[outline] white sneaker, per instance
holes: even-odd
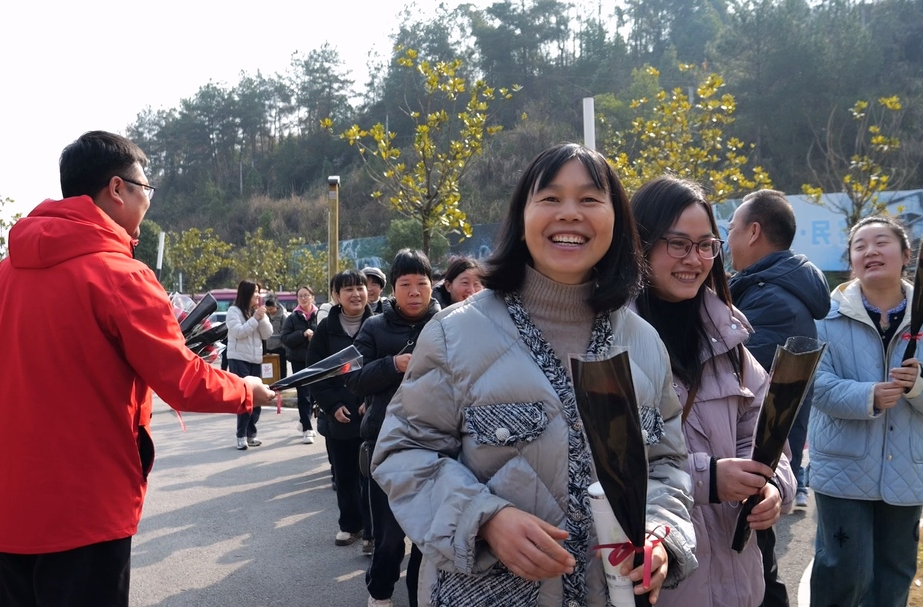
[[[795,508],[808,508],[808,498],[807,494],[802,492],[798,492],[795,497],[794,504]]]
[[[392,607],[392,599],[386,599],[378,600],[380,599],[375,599],[370,596],[367,603],[367,607]]]
[[[343,531],[339,531],[336,535],[335,540],[335,545],[340,546],[347,546],[352,544],[360,538],[362,534],[362,531],[353,533]]]
[[[240,450],[247,450],[248,448],[247,439],[244,437],[241,437],[237,438],[237,449]]]
[[[303,444],[313,444],[314,442],[314,433],[311,431],[307,431],[303,433],[303,438],[302,440]]]
[[[313,438],[314,437],[316,437],[315,431],[312,429],[308,429],[305,433],[309,435]]]

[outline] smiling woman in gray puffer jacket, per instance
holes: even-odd
[[[424,555],[418,588],[419,605],[606,606],[607,592],[601,561],[592,553],[596,542],[586,489],[596,478],[566,362],[569,353],[591,353],[603,359],[615,353],[616,346],[629,346],[634,384],[645,423],[649,464],[647,530],[671,528],[663,543],[653,548],[651,588],[634,587],[655,599],[662,585],[675,585],[695,567],[694,537],[690,521],[690,479],[684,470],[686,454],[680,423],[681,408],[674,392],[665,350],[654,329],[623,306],[639,285],[638,243],[624,190],[601,154],[567,143],[544,152],[527,168],[515,191],[499,247],[488,264],[487,290],[436,316],[423,330],[403,384],[391,402],[374,455],[374,478],[388,494],[395,517]],[[641,567],[632,570],[632,578],[640,579]]]

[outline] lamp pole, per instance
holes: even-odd
[[[333,276],[337,273],[338,265],[338,202],[340,177],[336,175],[328,176],[328,199],[329,203],[328,226],[328,286]]]

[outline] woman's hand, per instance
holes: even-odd
[[[406,353],[394,356],[394,366],[398,372],[405,373],[410,363],[413,354]]]
[[[254,317],[260,322],[266,315],[266,307],[261,305],[256,308],[254,313]]]
[[[893,368],[889,371],[889,375],[893,383],[901,387],[905,392],[912,389],[919,375],[920,363],[917,359],[911,358],[902,362],[901,367]]]
[[[772,484],[767,482],[767,483],[760,492],[763,499],[760,503],[755,506],[747,519],[751,529],[758,530],[768,529],[777,522],[781,515],[782,500],[780,490]]]
[[[717,459],[717,489],[718,497],[721,502],[736,501],[743,501],[760,491],[767,483],[767,479],[772,477],[774,473],[770,467],[750,459],[734,458]]]
[[[314,332],[312,329],[308,329],[303,332],[303,336],[304,336],[306,340],[310,341],[310,340],[313,336]]]
[[[334,416],[337,421],[341,423],[350,423],[350,415],[349,411],[346,406],[342,406],[336,410]]]
[[[634,594],[639,595],[650,592],[649,599],[651,604],[655,604],[659,596],[660,589],[666,578],[668,570],[668,554],[661,542],[652,549],[650,587],[645,587],[641,584],[634,585]],[[633,568],[634,559],[630,556],[622,562],[620,571],[621,575],[629,577],[634,582],[640,582],[643,578],[643,564]],[[646,537],[645,544],[652,544],[652,538]]]
[[[873,404],[875,408],[881,410],[893,408],[899,399],[904,393],[904,387],[894,381],[874,384],[873,395]]]
[[[524,511],[511,507],[505,507],[480,527],[479,536],[488,543],[494,555],[515,575],[533,581],[558,577],[562,575],[572,573],[576,564],[575,558],[558,543],[568,537],[568,533]]]

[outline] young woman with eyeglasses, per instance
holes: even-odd
[[[720,259],[721,245],[713,213],[700,185],[672,177],[661,177],[641,187],[630,200],[648,267],[647,284],[635,302],[638,313],[656,328],[667,348],[674,377],[673,386],[683,407],[683,428],[688,453],[687,470],[692,477],[694,504],[692,516],[696,534],[698,567],[677,590],[664,589],[657,606],[700,605],[755,607],[763,601],[764,583],[761,554],[756,541],[750,541],[740,554],[730,548],[742,501],[759,492],[764,498],[748,518],[752,529],[766,529],[776,522],[784,509],[790,509],[795,491],[795,480],[785,457],[774,474],[770,467],[750,459],[754,429],[764,393],[768,387],[768,375],[744,346],[751,330],[745,318],[731,303],[726,276]]]

